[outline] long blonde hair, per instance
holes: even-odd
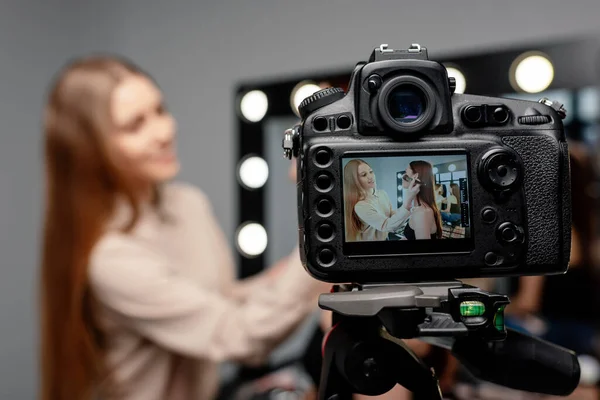
[[[358,177],[358,169],[360,165],[366,165],[370,167],[368,163],[360,159],[352,159],[344,168],[344,191],[345,223],[345,228],[346,240],[352,241],[357,240],[359,234],[363,229],[364,224],[355,212],[354,209],[356,204],[360,201],[365,199],[367,194],[360,184]]]

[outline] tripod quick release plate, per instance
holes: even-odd
[[[374,285],[335,285],[333,293],[322,294],[319,299],[320,307],[334,312],[334,324],[336,314],[348,317],[378,317],[388,332],[395,337],[402,338],[437,336],[477,336],[485,340],[502,340],[507,336],[504,324],[504,308],[510,303],[507,296],[487,292],[476,287],[457,281],[444,282],[388,284]]]

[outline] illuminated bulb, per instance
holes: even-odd
[[[239,179],[244,186],[249,189],[256,189],[262,187],[267,181],[269,174],[269,170],[267,162],[263,158],[256,156],[246,157],[240,164],[238,174]]]
[[[448,169],[450,172],[454,172],[456,170],[456,166],[454,164],[450,164],[448,167]]]
[[[401,185],[399,185],[398,188],[399,191],[403,190],[403,186]]]
[[[439,171],[437,167],[433,167],[432,172],[434,174],[438,174]]]
[[[291,102],[291,107],[294,113],[299,116],[298,108],[301,102],[306,98],[310,96],[321,89],[318,85],[312,82],[308,81],[303,81],[298,83],[292,91],[290,98]]]
[[[465,93],[466,85],[466,79],[464,75],[459,69],[453,67],[449,67],[448,66],[447,71],[449,77],[454,77],[456,82],[456,86],[454,94],[455,93],[456,93],[460,94]]]
[[[244,118],[250,122],[258,122],[265,116],[268,109],[268,99],[265,93],[259,90],[254,90],[245,94],[242,98],[240,104],[240,109],[242,114]]]
[[[398,179],[402,179],[403,174],[402,173],[398,173],[397,176]]]
[[[554,77],[554,69],[550,60],[545,56],[540,54],[526,53],[515,60],[513,64],[515,68],[511,68],[511,81],[516,88],[528,93],[538,93],[548,88],[552,82]]]
[[[397,201],[400,203],[403,203],[403,198],[402,197],[398,197]]]
[[[245,223],[238,231],[237,236],[237,246],[240,252],[244,254],[247,257],[255,257],[261,254],[265,251],[268,242],[267,233],[264,227],[257,223]]]

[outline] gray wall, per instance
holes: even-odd
[[[352,66],[356,61],[366,58],[373,47],[385,41],[396,48],[416,41],[429,47],[433,53],[473,49],[578,33],[599,28],[600,3],[596,0],[566,1],[549,0],[461,1],[443,2],[438,0],[404,1],[317,0],[287,1],[277,0],[190,2],[159,1],[85,2],[51,0],[43,1],[8,0],[3,2],[0,14],[0,97],[0,119],[3,127],[0,151],[0,250],[2,275],[0,281],[0,399],[33,399],[37,385],[35,301],[42,195],[39,122],[44,90],[51,76],[67,58],[84,51],[109,50],[127,54],[147,69],[160,81],[180,126],[180,147],[184,165],[182,178],[202,187],[213,201],[218,218],[230,236],[235,228],[234,132],[233,87],[240,80],[267,78],[323,68]]]

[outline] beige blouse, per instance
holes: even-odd
[[[403,207],[393,211],[390,200],[387,194],[384,190],[376,190],[375,194],[364,200],[357,202],[354,208],[355,213],[364,222],[364,228],[359,234],[358,241],[379,241],[386,240],[389,232],[393,232],[397,230],[407,221],[410,216],[410,211]]]
[[[215,397],[218,383],[218,363],[224,360],[259,363],[316,307],[318,294],[327,291],[325,284],[312,279],[302,267],[297,251],[291,254],[282,272],[275,279],[261,278],[242,283],[234,281],[234,263],[225,238],[215,220],[208,200],[197,188],[183,184],[172,184],[165,188],[164,208],[168,217],[166,221],[149,209],[144,210],[132,234],[123,234],[112,229],[102,238],[93,251],[89,270],[91,286],[102,307],[101,322],[109,334],[108,359],[118,381],[126,383],[126,400],[207,400]],[[117,221],[128,213],[121,208]]]

